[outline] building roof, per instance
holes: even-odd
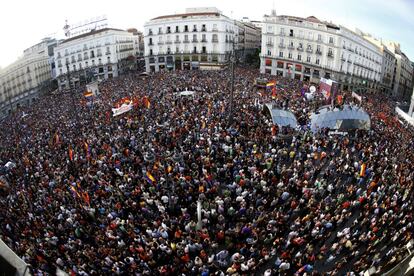
[[[81,34],[77,36],[69,38],[61,42],[61,44],[69,42],[75,40],[92,35],[103,32],[111,30],[116,31],[125,31],[125,30],[113,28],[102,28],[104,29],[93,30],[89,32]]]
[[[151,20],[165,19],[172,18],[183,18],[193,16],[218,16],[222,15],[222,16],[226,17],[218,12],[198,12],[196,13],[186,13],[169,15],[159,16],[152,19]]]

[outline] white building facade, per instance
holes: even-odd
[[[154,18],[145,24],[144,29],[144,38],[146,71],[158,72],[164,70],[216,69],[223,67],[229,59],[231,52],[238,47],[237,42],[239,34],[239,29],[233,20],[224,15],[217,8],[189,8],[182,14],[167,15]]]
[[[23,105],[27,105],[34,101],[38,96],[40,92],[45,91],[49,89],[52,76],[53,47],[56,43],[55,39],[46,38],[39,43],[25,50],[22,57],[0,71],[0,117],[4,117],[14,109],[19,106]]]
[[[395,42],[387,42],[386,45],[389,50],[394,53],[395,59],[395,72],[393,80],[393,95],[397,98],[401,100],[409,100],[413,89],[413,65],[406,55],[401,51],[400,44]]]
[[[71,87],[76,87],[96,79],[101,80],[116,77],[125,70],[130,70],[131,66],[135,66],[136,60],[136,55],[139,51],[138,46],[138,37],[131,32],[118,29],[106,28],[104,29],[96,30],[67,39],[58,44],[54,51],[56,67],[56,75],[58,82],[60,88],[68,88],[68,68]]]
[[[377,86],[381,79],[381,68],[382,58],[380,49],[356,33],[351,31],[344,27],[321,21],[314,17],[302,18],[287,16],[276,16],[275,11],[269,16],[265,16],[263,21],[261,55],[261,73],[266,73],[308,81],[318,82],[321,77],[331,78],[339,83],[341,89],[373,88]]]

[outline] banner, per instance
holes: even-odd
[[[118,108],[112,108],[113,116],[114,117],[120,115],[129,111],[132,109],[133,109],[133,103],[132,101],[129,103],[124,103]]]
[[[355,98],[360,102],[362,102],[362,97],[356,93],[354,92],[352,92],[352,97]]]
[[[332,80],[323,78],[321,78],[320,83],[320,92],[324,95],[325,99],[329,99],[330,97],[332,84]]]

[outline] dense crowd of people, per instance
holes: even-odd
[[[99,93],[89,105],[84,103],[82,88],[42,97],[34,104],[16,111],[1,123],[0,144],[0,160],[3,167],[8,161],[16,165],[3,170],[3,187],[0,198],[0,238],[30,266],[34,275],[53,275],[57,268],[74,275],[259,275],[356,275],[372,267],[385,271],[400,261],[406,254],[404,247],[411,239],[414,228],[413,221],[414,135],[413,128],[399,121],[387,96],[376,93],[364,95],[362,105],[372,118],[371,131],[352,130],[346,135],[333,135],[324,130],[313,134],[309,128],[309,116],[318,106],[303,97],[301,81],[277,78],[277,99],[272,99],[269,92],[256,90],[254,80],[260,75],[254,70],[237,67],[235,75],[234,107],[230,121],[230,71],[186,71],[155,74],[145,77],[133,74],[100,82]],[[301,126],[282,132],[261,112],[261,104],[269,101],[293,111]],[[112,117],[111,109],[121,98],[134,99],[134,109],[117,117]],[[197,91],[191,96],[180,96],[179,91]],[[345,99],[349,102],[353,99],[348,95]]]

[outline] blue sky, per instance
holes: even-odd
[[[349,0],[345,1],[331,0],[260,0],[252,1],[230,0],[167,0],[145,1],[74,0],[70,1],[52,0],[40,0],[36,1],[24,0],[10,0],[2,4],[2,15],[0,19],[0,34],[2,41],[0,55],[0,66],[4,67],[15,60],[22,52],[26,48],[36,43],[46,36],[55,35],[61,39],[63,34],[62,29],[66,19],[72,24],[77,23],[96,16],[107,15],[111,26],[121,28],[135,27],[142,30],[144,22],[156,16],[184,11],[186,7],[216,6],[227,15],[236,19],[246,16],[252,19],[261,20],[264,14],[269,14],[273,6],[277,13],[304,17],[313,15],[321,19],[344,25],[350,28],[358,28],[379,38],[400,42],[402,49],[410,59],[414,60],[414,0]]]

